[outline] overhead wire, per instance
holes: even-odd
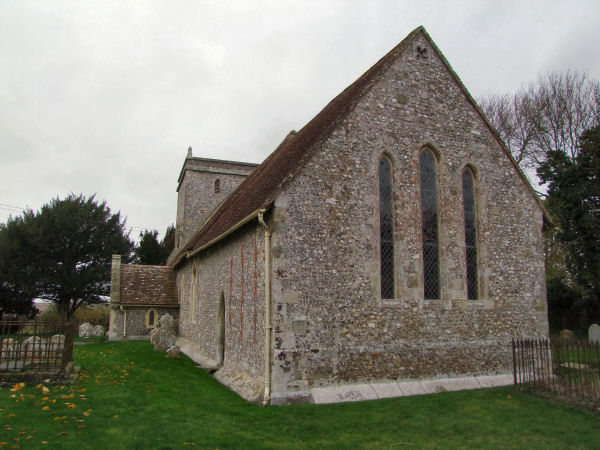
[[[22,207],[8,204],[0,203],[0,209],[19,214],[28,209],[31,209],[28,207]],[[157,231],[162,233],[167,231],[167,229],[161,229],[145,227],[141,227],[132,225],[127,225],[125,222],[125,228],[129,230],[129,232],[136,231],[142,232],[145,231]],[[86,220],[77,218],[73,218],[70,220],[82,222],[87,222]]]

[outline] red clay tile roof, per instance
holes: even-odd
[[[544,213],[544,222],[552,223],[549,215],[498,134],[490,124],[445,58],[423,27],[420,26],[414,30],[401,42],[360,77],[337,96],[297,133],[291,132],[282,142],[237,188],[204,223],[173,260],[173,267],[177,266],[186,254],[195,250],[214,240],[257,210],[268,208],[282,189],[288,179],[292,178],[316,150],[318,146],[338,125],[401,54],[417,34],[422,33],[439,55],[462,90],[481,116],[530,189]]]
[[[178,302],[177,292],[174,273],[169,266],[130,265],[124,264],[121,268],[120,303],[124,305],[141,305],[148,306],[152,305],[159,306],[177,306]]]
[[[238,187],[219,207],[180,251],[174,259],[174,265],[178,264],[186,253],[194,250],[213,240],[258,209],[268,208],[281,190],[286,181],[294,175],[303,165],[317,148],[317,143],[324,140],[346,116],[375,82],[378,75],[382,74],[395,60],[407,44],[424,27],[418,27],[399,44],[352,84],[336,97],[319,113],[297,133],[291,132],[283,141]]]

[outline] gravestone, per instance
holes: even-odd
[[[46,343],[44,339],[40,337],[36,336],[31,336],[23,341],[22,347],[24,350],[26,359],[41,358],[45,357],[46,349]]]
[[[50,357],[57,358],[61,356],[64,348],[65,336],[60,334],[58,334],[51,337],[48,343],[49,347]]]
[[[2,342],[0,349],[2,355],[2,359],[6,360],[10,360],[17,359],[17,354],[19,347],[19,342],[12,338],[4,338]]]
[[[572,331],[567,329],[564,329],[560,331],[560,338],[562,342],[568,343],[573,342],[574,338],[573,332]]]
[[[167,357],[171,359],[178,359],[179,357],[179,348],[177,345],[173,345],[167,349]]]
[[[600,325],[597,324],[593,324],[589,327],[588,332],[588,338],[590,343],[600,343]]]
[[[90,334],[92,336],[94,336],[99,337],[104,336],[106,330],[105,329],[102,325],[98,325],[94,326]]]
[[[93,326],[89,323],[84,323],[79,326],[79,336],[85,338],[91,337],[91,333],[93,329]]]
[[[159,326],[150,332],[150,338],[151,342],[154,346],[154,349],[160,351],[165,351],[175,345],[176,338],[176,334],[174,326],[174,319],[168,313],[159,318]]]

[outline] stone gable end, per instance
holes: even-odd
[[[317,151],[280,193],[273,209],[273,293],[275,316],[274,396],[323,384],[380,379],[416,379],[460,375],[506,373],[511,369],[510,340],[512,336],[547,336],[542,228],[543,210],[522,176],[447,65],[423,32],[417,35],[327,139],[318,143]],[[423,291],[419,156],[425,146],[436,155],[438,172],[440,300],[424,300]],[[385,154],[393,166],[395,299],[380,299],[378,163]],[[461,175],[466,166],[474,173],[476,193],[479,299],[467,300],[464,229]]]

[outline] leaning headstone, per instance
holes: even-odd
[[[588,336],[589,342],[594,343],[600,343],[600,325],[596,324],[593,324],[589,327],[588,332]]]
[[[574,336],[572,331],[567,329],[564,329],[560,331],[560,338],[562,342],[571,342],[574,340]]]
[[[91,337],[91,333],[93,329],[93,326],[89,323],[84,323],[79,326],[79,336],[85,338]]]
[[[99,337],[104,336],[106,330],[105,329],[102,325],[98,325],[94,326],[91,332],[91,336],[94,336]]]
[[[179,348],[177,345],[173,345],[167,349],[167,357],[171,359],[175,359],[179,358]]]
[[[44,339],[40,337],[36,336],[29,336],[24,342],[23,340],[22,348],[24,351],[26,359],[34,359],[41,358],[45,357],[46,349],[46,343]]]
[[[175,345],[176,337],[176,333],[174,327],[174,318],[168,314],[164,314],[159,320],[159,326],[150,332],[150,337],[151,343],[154,345],[154,349],[160,351],[165,351]]]

